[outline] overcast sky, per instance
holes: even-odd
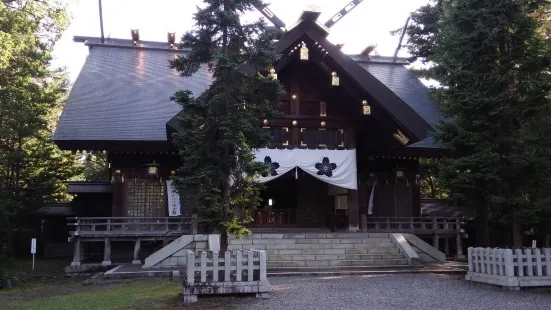
[[[167,31],[175,31],[178,38],[193,27],[192,17],[197,5],[202,5],[202,0],[103,0],[104,33],[106,37],[117,38],[130,38],[130,28],[140,29],[140,40],[166,41]],[[361,4],[334,26],[328,38],[332,43],[345,43],[343,51],[347,53],[358,53],[369,44],[377,44],[377,52],[382,55],[392,55],[398,43],[398,36],[391,36],[389,31],[402,27],[410,13],[430,0],[364,0]],[[72,19],[70,26],[56,47],[54,66],[67,66],[72,82],[76,78],[85,60],[88,50],[82,43],[76,43],[71,40],[76,35],[100,37],[98,0],[79,0],[71,2],[69,8]],[[310,4],[320,6],[323,12],[319,19],[323,23],[348,4],[351,0],[271,0],[271,9],[288,27],[295,23],[305,7]],[[263,17],[259,12],[255,11],[244,16],[248,21]],[[406,56],[405,51],[399,55]]]

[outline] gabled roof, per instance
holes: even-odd
[[[132,47],[130,42],[124,47],[125,40],[110,41],[115,43],[98,44],[90,43],[90,52],[84,65],[73,86],[57,127],[53,139],[62,149],[67,141],[167,141],[166,124],[172,117],[180,111],[180,106],[169,99],[175,92],[182,89],[188,89],[198,96],[210,85],[211,76],[205,68],[189,78],[181,78],[177,71],[170,69],[168,61],[183,52],[158,46]]]
[[[61,149],[108,149],[125,144],[135,145],[135,142],[162,143],[168,144],[170,127],[176,127],[173,119],[182,109],[169,99],[177,90],[188,89],[197,97],[211,84],[211,76],[207,69],[202,69],[190,78],[182,78],[176,71],[169,68],[168,61],[178,55],[183,55],[185,51],[169,48],[166,42],[141,41],[134,47],[132,40],[108,39],[102,44],[99,38],[75,37],[75,41],[83,42],[90,47],[90,53],[72,89],[53,138]],[[438,121],[437,103],[430,99],[428,89],[405,66],[408,60],[385,57],[373,57],[357,55],[346,55],[325,39],[327,33],[314,22],[304,21],[285,34],[278,44],[278,51],[283,52],[303,36],[308,36],[329,52],[327,57],[366,92],[375,98],[401,127],[410,135],[411,143],[426,139],[429,132]]]

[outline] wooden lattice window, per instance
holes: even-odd
[[[164,182],[160,182],[159,180],[142,178],[136,178],[129,181],[127,185],[127,201],[126,206],[127,216],[136,217],[164,217],[166,212],[165,191],[165,187]]]

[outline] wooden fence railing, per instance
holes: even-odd
[[[455,235],[461,233],[461,225],[462,223],[460,218],[438,217],[370,217],[362,216],[362,231],[367,232],[399,232],[416,234],[445,235]]]
[[[172,233],[176,235],[185,233],[188,234],[197,234],[197,220],[195,215],[191,217],[145,217],[141,218],[135,217],[76,217],[68,218],[68,226],[75,228],[71,232],[71,236],[90,237],[102,237],[117,236],[122,237],[126,236],[131,237],[142,236],[159,236]]]
[[[213,251],[208,253],[203,251],[196,257],[193,251],[188,250],[187,255],[186,274],[183,283],[184,288],[183,303],[189,303],[197,301],[197,295],[218,294],[228,294],[251,293],[263,294],[270,291],[270,286],[267,280],[266,255],[265,251],[254,250],[244,251],[226,251],[223,258],[219,256],[219,252]]]
[[[534,286],[551,286],[551,248],[540,248],[519,249],[508,249],[476,248],[469,247],[468,252],[469,271],[465,278],[468,280],[492,284],[507,287],[515,288]]]
[[[261,209],[254,212],[254,213],[252,226],[263,227],[269,227],[294,226],[297,224],[296,211],[295,209],[279,209],[265,210]]]

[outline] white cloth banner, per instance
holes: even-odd
[[[167,188],[168,208],[168,212],[169,216],[180,216],[181,214],[181,210],[180,197],[178,192],[175,188],[172,180],[167,180],[166,182]]]
[[[283,149],[270,149],[264,148],[255,150],[255,154],[256,160],[265,164],[270,170],[268,174],[261,177],[260,182],[265,183],[277,178],[296,167],[300,168],[314,177],[327,183],[349,189],[357,190],[357,177],[356,150],[339,150]]]

